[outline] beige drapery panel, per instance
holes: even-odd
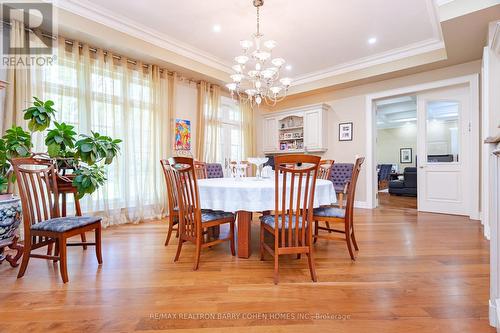
[[[255,143],[254,120],[254,111],[249,102],[245,102],[240,99],[239,104],[240,109],[241,113],[241,122],[242,144],[242,159],[248,159],[248,157],[254,157],[256,153],[255,148]]]
[[[22,111],[29,106],[32,100],[31,86],[31,69],[28,67],[14,66],[7,69],[7,82],[10,84],[7,86],[3,109],[4,111],[2,116],[0,119],[1,123],[0,126],[1,134],[3,135],[7,129],[11,128],[14,125],[22,126],[23,128],[27,129],[27,125],[23,119],[23,115]],[[10,31],[11,45],[24,45],[25,33],[28,33],[21,22],[13,20],[11,26]]]
[[[203,81],[198,84],[197,125],[197,132],[196,157],[198,160],[208,162],[217,162],[217,150],[221,140],[220,125],[221,119],[220,114],[220,87]]]
[[[201,81],[198,85],[197,102],[197,115],[196,122],[197,120],[196,152],[195,156],[198,161],[204,161],[205,145],[205,116],[207,104],[207,97],[210,91],[209,90],[208,85],[205,81]]]
[[[104,226],[159,218],[166,213],[166,197],[165,184],[159,161],[171,155],[171,112],[174,108],[169,105],[169,82],[166,73],[162,74],[157,66],[149,66],[146,70],[141,62],[131,65],[124,56],[119,60],[113,58],[113,54],[109,51],[106,56],[103,50],[91,51],[87,44],[79,48],[78,43],[68,46],[63,38],[58,38],[58,67],[40,71],[35,80],[36,94],[43,99],[52,99],[58,112],[57,121],[62,121],[74,125],[77,132],[89,134],[93,131],[123,140],[121,154],[108,168],[106,185],[91,196],[86,196],[82,201],[82,209],[103,217]]]

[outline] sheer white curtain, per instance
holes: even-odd
[[[220,87],[216,85],[211,84],[201,81],[198,86],[198,109],[197,122],[197,159],[207,162],[217,162],[217,153],[219,144],[222,139],[221,134],[220,94]]]
[[[74,125],[77,132],[88,134],[92,131],[122,139],[120,156],[107,168],[107,180],[106,185],[90,196],[86,196],[82,201],[84,211],[91,212],[104,217],[104,225],[108,225],[142,221],[161,217],[166,211],[165,186],[159,160],[166,157],[170,153],[171,119],[168,98],[169,85],[166,70],[163,74],[157,66],[144,67],[142,63],[132,64],[125,58],[115,59],[112,53],[105,54],[103,50],[92,51],[87,44],[79,47],[76,43],[68,45],[63,38],[58,38],[58,58],[56,67],[46,69],[35,76],[35,94],[42,99],[54,100],[57,111],[57,121]]]

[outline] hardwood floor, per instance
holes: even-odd
[[[194,246],[186,244],[178,263],[173,263],[177,240],[173,239],[168,247],[163,246],[167,229],[165,223],[157,222],[108,228],[103,231],[103,266],[99,269],[93,250],[68,249],[68,269],[71,279],[65,286],[59,276],[58,266],[48,261],[32,259],[23,279],[16,279],[17,270],[7,265],[0,265],[2,318],[0,322],[0,332],[146,332],[158,331],[203,332],[421,332],[495,332],[488,326],[489,258],[488,242],[483,238],[479,222],[456,216],[420,213],[405,210],[382,208],[374,211],[356,210],[356,234],[360,248],[356,263],[350,261],[344,241],[319,240],[316,246],[316,266],[319,282],[311,283],[306,259],[285,258],[280,261],[280,285],[273,285],[273,260],[268,257],[261,263],[258,254],[258,224],[254,221],[252,243],[254,251],[250,260],[230,256],[229,244],[222,244],[202,253],[199,271],[192,271]]]
[[[391,195],[387,192],[378,192],[379,205],[381,208],[402,209],[408,209],[413,210],[417,209],[417,198],[415,197],[403,196]]]

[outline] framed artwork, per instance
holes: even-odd
[[[188,120],[176,119],[175,124],[175,139],[174,150],[184,150],[189,151],[191,148],[191,130],[190,121]]]
[[[412,163],[412,148],[401,148],[400,151],[400,163],[404,164],[405,163]]]
[[[353,137],[353,123],[351,122],[347,122],[349,123],[340,123],[339,126],[339,141],[352,141]]]

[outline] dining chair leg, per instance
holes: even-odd
[[[47,249],[47,253],[45,254],[49,255],[52,255],[53,245],[53,243],[49,243],[51,244],[48,244]]]
[[[349,253],[351,257],[351,261],[352,259],[354,261],[355,259],[351,244],[351,239],[350,235],[351,235],[349,223],[346,222],[345,225],[345,233],[346,241]]]
[[[343,206],[343,193],[341,193],[343,192],[339,193],[338,200],[338,205],[341,210]]]
[[[230,223],[230,235],[231,239],[230,240],[230,245],[232,257],[236,255],[235,248],[235,223],[234,221]]]
[[[279,256],[277,252],[278,251],[275,251],[274,262],[274,284],[277,285],[279,281]]]
[[[31,238],[27,238],[24,243],[24,247],[22,261],[17,277],[18,278],[20,278],[24,276],[30,257],[31,247]]]
[[[57,238],[55,241],[54,256],[59,256],[60,253],[59,248],[59,241]],[[59,260],[55,259],[52,261],[55,263]]]
[[[329,222],[326,222],[326,227],[329,229],[331,229]],[[328,230],[329,233],[332,233],[332,230]]]
[[[176,255],[174,259],[174,262],[178,261],[178,260],[180,256],[181,251],[184,240],[183,239],[179,239],[178,244]]]
[[[81,233],[80,235],[82,243],[86,243],[87,242],[86,238],[86,234],[85,233]],[[87,245],[83,245],[83,249],[85,250],[87,249]]]
[[[264,259],[264,246],[265,230],[263,225],[261,222],[260,229],[260,260],[263,261]]]
[[[95,230],[95,237],[96,247],[95,245],[96,256],[98,263],[100,266],[103,262],[102,257],[102,245],[101,241],[102,231],[100,223],[97,228]]]
[[[66,239],[64,236],[60,236],[59,238],[60,262],[60,271],[63,282],[66,283],[70,280],[68,278],[67,267],[67,252]]]
[[[315,220],[314,223],[314,236],[316,237],[312,237],[315,239],[313,241],[315,245],[316,241],[317,243],[319,228],[319,221]]]
[[[168,229],[168,231],[165,243],[164,245],[167,246],[171,237],[171,233],[172,235],[174,221],[172,216],[169,216]]]
[[[198,235],[197,238],[196,242],[195,257],[195,262],[193,268],[193,270],[197,270],[199,266],[200,257],[201,255],[201,251],[202,239],[203,235]]]
[[[359,251],[359,248],[356,241],[355,237],[354,228],[352,224],[351,226],[351,236],[354,247],[356,251]]]
[[[315,269],[315,265],[312,251],[312,247],[310,247],[309,250],[310,252],[306,254],[308,258],[308,262],[311,276],[311,278],[313,282],[317,282],[317,278]]]

